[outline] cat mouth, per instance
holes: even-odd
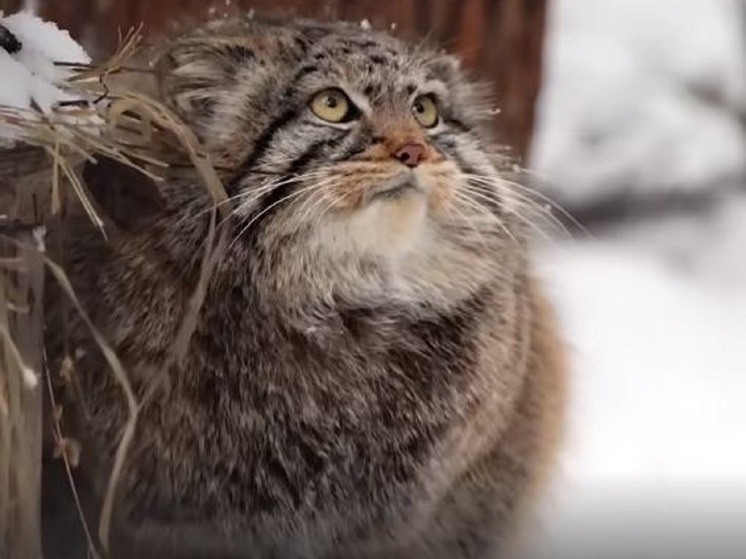
[[[397,175],[389,179],[376,184],[368,189],[366,195],[367,201],[372,201],[382,199],[397,199],[407,194],[421,190],[417,177],[412,172],[405,172]]]

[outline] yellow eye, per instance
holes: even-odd
[[[342,90],[335,88],[329,88],[314,95],[310,103],[310,108],[317,117],[332,123],[339,123],[348,120],[353,111],[353,105],[347,96]]]
[[[412,110],[415,117],[422,126],[426,128],[432,128],[438,124],[439,118],[438,107],[433,97],[428,95],[423,95],[416,98],[412,106]]]

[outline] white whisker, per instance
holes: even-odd
[[[540,217],[547,220],[547,222],[556,227],[569,238],[573,238],[571,234],[560,220],[536,201],[523,193],[512,189],[511,194],[516,197],[517,203],[531,211],[535,216]],[[494,196],[496,190],[495,181],[480,180],[473,178],[469,180],[469,188],[487,195]],[[526,216],[521,214],[517,208],[510,208],[509,212],[525,220]],[[500,184],[510,186],[510,183],[503,182]],[[538,227],[536,224],[532,223],[532,227]],[[542,230],[542,235],[547,234]]]
[[[484,249],[488,249],[488,245],[481,231],[478,230],[476,226],[470,218],[460,210],[456,204],[450,206],[462,217],[462,218],[469,226],[473,231],[478,238]],[[457,199],[465,203],[473,209],[476,209],[474,205],[460,192],[455,192],[456,199]]]
[[[536,232],[546,240],[551,242],[551,238],[544,230],[531,220],[519,212],[517,211],[510,212],[517,217],[521,221],[527,225],[530,229]],[[471,191],[471,195],[487,200],[494,201],[494,199],[479,191],[475,189]]]
[[[231,249],[235,244],[251,227],[256,221],[275,207],[281,204],[297,197],[307,192],[321,188],[318,184],[314,183],[287,195],[274,202],[265,208],[255,216],[250,219],[246,225],[242,227],[236,237],[231,243],[227,249]]]
[[[541,204],[531,198],[534,197],[547,204],[550,210],[548,214],[563,230],[567,235],[571,236],[564,225],[555,216],[551,214],[551,209],[556,209],[584,234],[588,235],[590,234],[587,230],[577,219],[558,203],[542,193],[525,185],[501,177],[497,178],[470,174],[465,174],[464,176],[481,184],[495,188],[501,185],[509,187],[514,193],[523,199],[536,205],[538,208],[543,209]],[[544,211],[541,213],[548,213]]]
[[[457,192],[456,195],[459,199],[489,219],[490,222],[498,226],[515,244],[515,245],[520,247],[520,243],[506,225],[483,204],[468,195],[473,193],[466,191],[464,192]]]

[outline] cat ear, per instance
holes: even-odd
[[[220,93],[231,86],[239,70],[244,64],[249,63],[253,55],[252,51],[238,43],[218,40],[198,39],[188,39],[180,41],[160,56],[156,65],[160,78],[161,92],[165,101],[169,103],[184,119],[191,123],[197,123],[202,119],[209,116]]]
[[[442,52],[431,59],[428,63],[428,68],[433,75],[440,79],[448,82],[459,78],[462,73],[461,60],[455,56]]]

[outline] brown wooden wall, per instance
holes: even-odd
[[[156,33],[165,29],[173,21],[251,9],[261,12],[292,14],[319,18],[368,19],[375,24],[387,26],[394,22],[401,33],[428,37],[461,56],[479,77],[495,83],[496,106],[503,112],[495,119],[502,143],[513,146],[517,155],[526,155],[534,122],[534,110],[540,84],[545,15],[547,0],[40,0],[43,15],[59,23],[95,52],[104,54],[116,47],[119,30],[144,22],[148,33]],[[0,5],[9,9],[20,3],[16,0],[0,0]]]

